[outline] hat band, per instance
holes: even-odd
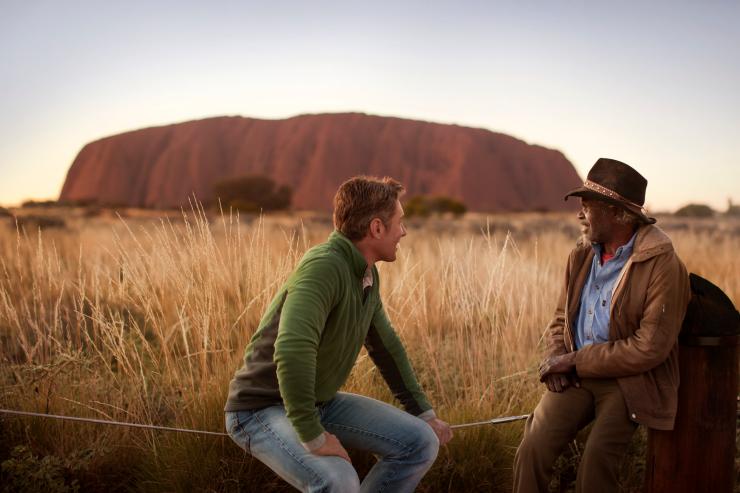
[[[637,208],[646,216],[648,212],[646,208],[637,204],[615,192],[605,187],[587,179],[584,183],[584,187],[618,201],[624,202]]]

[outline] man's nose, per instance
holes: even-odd
[[[577,218],[581,220],[585,219],[585,215],[583,209],[580,209],[577,214]]]

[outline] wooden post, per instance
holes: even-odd
[[[738,380],[738,345],[740,330],[740,316],[730,300],[721,290],[701,277],[691,274],[692,299],[689,305],[679,340],[679,357],[680,379],[677,416],[674,431],[648,430],[645,493],[732,493],[735,485],[735,457]]]

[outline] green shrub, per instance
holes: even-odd
[[[22,208],[43,208],[54,207],[58,205],[58,202],[54,200],[45,200],[41,201],[33,200],[26,200],[21,205]]]
[[[678,209],[674,214],[679,217],[695,217],[699,218],[706,217],[712,217],[714,214],[714,210],[710,207],[704,204],[689,204]]]
[[[242,199],[234,199],[228,202],[228,206],[232,208],[241,212],[254,213],[259,213],[262,208],[256,202],[248,200]]]
[[[80,207],[85,207],[101,205],[96,198],[87,198],[85,199],[65,200],[61,200],[57,201],[55,205],[59,207],[65,207],[69,208]]]
[[[28,215],[26,216],[16,217],[16,224],[19,229],[24,229],[28,232],[36,231],[39,229],[66,229],[66,223],[64,219],[60,217],[45,215]]]
[[[65,460],[52,455],[41,458],[35,455],[26,446],[16,446],[11,453],[11,458],[2,462],[2,476],[3,492],[41,491],[53,493],[79,492],[79,481],[72,478],[73,474],[79,471],[83,466],[83,462],[77,458]]]
[[[450,213],[457,217],[465,213],[467,209],[463,203],[455,199],[444,196],[437,196],[433,197],[418,195],[410,198],[404,206],[405,213],[407,217],[427,217],[432,214],[441,214]]]
[[[725,215],[733,217],[740,217],[740,206],[736,205],[734,205],[731,199],[728,199],[728,206],[726,212],[725,210]]]
[[[405,217],[425,217],[429,216],[430,212],[426,199],[422,196],[416,196],[412,197],[405,203],[404,207]]]
[[[275,182],[268,177],[259,175],[251,175],[218,181],[213,186],[216,200],[220,199],[222,206],[248,212],[271,211],[289,209],[292,197],[292,189],[287,186],[277,186]]]
[[[464,214],[467,210],[466,206],[461,202],[449,197],[441,196],[431,198],[431,207],[434,212],[441,213],[451,213],[456,216]]]

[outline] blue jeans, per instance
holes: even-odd
[[[227,432],[239,446],[272,469],[277,474],[299,490],[306,492],[412,492],[433,463],[437,455],[440,442],[431,427],[420,419],[383,402],[350,393],[337,393],[333,399],[318,407],[321,422],[325,429],[337,437],[344,447],[372,452],[379,459],[360,485],[358,476],[351,464],[340,457],[315,455],[304,448],[288,419],[284,406],[278,405],[256,410],[227,412],[225,418]]]

